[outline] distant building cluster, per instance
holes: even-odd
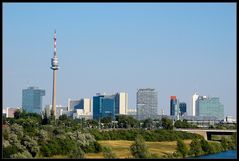
[[[48,116],[53,116],[57,119],[64,114],[75,119],[82,119],[80,118],[99,120],[104,117],[110,117],[114,120],[117,115],[131,115],[139,120],[141,120],[149,118],[153,119],[159,117],[158,110],[158,93],[155,89],[151,88],[145,88],[137,89],[136,98],[137,96],[136,104],[136,108],[128,108],[128,94],[125,92],[118,92],[114,94],[105,94],[97,93],[92,99],[90,98],[68,99],[68,103],[67,106],[56,105],[56,72],[59,68],[56,46],[56,32],[55,30],[53,39],[54,41],[54,54],[51,60],[51,68],[53,71],[53,82],[52,105],[46,105],[43,110],[42,103],[42,99],[45,94],[45,90],[41,89],[37,87],[30,87],[22,90],[22,109],[28,112],[32,113],[45,114]],[[177,96],[171,96],[169,101],[170,115],[169,115],[172,119],[187,118],[193,121],[198,121],[204,119],[206,119],[210,121],[214,119],[217,120],[224,120],[224,106],[220,102],[218,97],[212,97],[200,96],[195,93],[192,97],[192,116],[188,116],[187,111],[187,104],[184,102],[180,102]],[[14,112],[19,108],[7,108],[3,110],[3,114],[7,117],[14,117]],[[228,116],[225,121],[230,122],[234,122],[233,118]],[[161,116],[164,116],[164,110],[161,111]]]
[[[98,121],[104,117],[110,117],[114,120],[117,115],[131,115],[137,119],[141,120],[149,118],[158,118],[159,115],[157,111],[158,109],[158,93],[155,89],[151,88],[144,88],[140,89],[137,89],[136,96],[136,108],[128,108],[128,94],[125,92],[118,92],[114,94],[97,93],[92,99],[90,98],[68,99],[68,106],[56,105],[56,118],[58,119],[61,115],[65,114],[69,117],[71,117],[74,119],[93,119]],[[224,120],[224,105],[220,102],[218,97],[214,97],[200,96],[195,93],[192,97],[192,115],[188,115],[187,110],[187,104],[184,102],[180,102],[177,96],[170,96],[169,105],[170,111],[169,116],[175,119],[184,118],[195,121],[203,118],[209,120],[222,120],[229,123],[236,122],[231,116],[227,116]],[[42,104],[42,99],[45,94],[45,90],[34,87],[30,87],[22,90],[22,109],[32,113],[44,114],[44,113],[48,116],[52,115],[52,105],[46,105],[43,109]],[[8,108],[3,109],[3,114],[7,117],[14,117],[14,112],[21,107],[15,108]],[[161,115],[165,115],[163,111],[161,111]]]
[[[193,116],[214,116],[219,120],[223,120],[224,118],[224,105],[220,103],[219,98],[217,97],[210,97],[197,95],[196,92],[192,97],[193,112]]]
[[[179,101],[176,96],[171,96],[170,99],[170,115],[173,116],[182,116],[186,115],[187,109],[186,103],[182,102],[179,102]]]

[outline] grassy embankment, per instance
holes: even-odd
[[[134,141],[120,140],[103,140],[101,141],[97,141],[103,146],[107,146],[111,147],[113,152],[115,153],[117,158],[132,158],[132,156],[129,150],[130,146],[132,145]],[[175,151],[176,151],[177,142],[175,141],[165,141],[163,142],[146,142],[147,145],[150,152],[150,153],[155,154],[159,156],[162,156],[166,154],[167,153],[171,153]],[[101,152],[99,153],[89,153],[85,154],[85,158],[103,158],[103,153]],[[189,145],[191,142],[191,140],[184,140],[184,142],[189,149]]]

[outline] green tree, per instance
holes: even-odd
[[[21,140],[21,138],[22,138],[24,134],[23,127],[21,125],[14,123],[13,126],[12,124],[10,129],[12,130],[10,131],[17,135],[18,139]]]
[[[120,115],[116,116],[116,121],[118,121],[118,126],[121,128],[135,127],[134,128],[138,127],[139,121],[135,119],[131,116],[123,115]]]
[[[102,148],[102,150],[104,158],[111,159],[112,159],[116,158],[116,154],[112,152],[112,151],[111,147],[107,146],[106,146]]]
[[[30,154],[29,151],[25,150],[26,151],[16,153],[10,156],[11,158],[16,159],[21,159],[32,158],[31,152]]]
[[[153,124],[153,120],[150,118],[148,118],[144,120],[143,123],[143,128],[151,129]]]
[[[198,156],[202,153],[202,149],[201,144],[199,139],[193,139],[191,143],[190,144],[190,154],[197,156]]]
[[[62,114],[64,115],[59,116],[59,120],[63,121],[68,119],[68,118],[66,114]]]
[[[231,137],[231,140],[233,145],[233,149],[236,149],[237,145],[237,133],[233,133]]]
[[[64,152],[62,153],[66,155],[67,155],[71,158],[84,158],[84,153],[85,155],[84,151],[83,151],[78,143],[73,141],[74,140],[65,139],[64,142],[65,145],[67,145]]]
[[[18,109],[14,112],[14,117],[15,119],[19,119],[21,115],[21,111],[22,110]]]
[[[47,111],[45,110],[43,115],[42,124],[43,125],[51,124],[50,123],[50,118],[48,118],[47,113]]]
[[[112,119],[111,117],[105,117],[101,118],[101,123],[105,123],[106,124],[111,123]]]
[[[177,142],[177,152],[181,154],[182,154],[183,158],[187,155],[188,151],[188,150],[184,142],[182,141],[184,140],[178,139]]]
[[[206,139],[201,139],[200,143],[203,151],[207,154],[210,153],[210,149],[208,141],[204,140]]]
[[[89,128],[96,128],[98,126],[98,122],[97,121],[92,119],[88,119],[87,121],[86,119],[86,123]]]
[[[40,150],[39,146],[38,145],[37,141],[36,141],[28,136],[26,135],[25,135],[22,140],[21,142],[23,146],[24,145],[27,149],[28,151],[32,156],[33,157],[35,157]]]
[[[135,157],[133,158],[149,158],[150,156],[150,154],[143,138],[141,135],[137,135],[135,141],[130,147],[131,154]]]
[[[8,126],[5,127],[1,130],[3,130],[2,134],[4,139],[7,140],[9,139],[10,129]]]
[[[164,129],[171,130],[173,129],[173,121],[172,120],[165,117],[163,118],[162,119],[162,126]]]
[[[10,158],[10,156],[17,153],[18,152],[18,148],[14,145],[10,145],[5,147],[3,145],[3,158]]]
[[[182,128],[183,126],[182,125],[182,121],[181,120],[177,120],[176,122],[175,120],[174,126],[177,128]]]
[[[229,144],[228,146],[228,142],[229,142],[227,138],[223,137],[221,139],[221,144],[223,148],[223,150],[228,150]]]
[[[49,136],[48,132],[46,130],[42,129],[41,129],[38,134],[38,141],[40,144],[44,144],[50,139]]]

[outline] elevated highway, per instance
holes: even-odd
[[[203,136],[205,140],[211,140],[213,134],[214,135],[232,135],[232,134],[237,132],[238,131],[233,129],[231,130],[214,129],[174,129],[177,131],[183,131],[193,133],[195,133]]]

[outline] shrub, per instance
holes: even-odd
[[[11,155],[11,158],[18,159],[19,159],[22,158],[20,159],[27,158],[32,158],[31,152],[30,154],[26,149],[25,151],[16,153],[16,154]]]
[[[143,138],[141,135],[137,135],[135,141],[130,147],[131,154],[135,157],[133,158],[149,158],[150,156],[150,154]]]
[[[227,139],[224,137],[222,137],[221,140],[221,145],[223,149],[224,150],[228,150],[228,146],[229,148],[228,143],[228,139]]]
[[[116,158],[116,154],[112,152],[112,151],[111,147],[106,146],[102,148],[104,158],[111,159],[112,159]]]
[[[191,143],[190,144],[190,154],[197,156],[199,156],[202,152],[201,144],[199,139],[193,139]]]
[[[170,119],[166,118],[162,118],[161,122],[162,120],[162,126],[164,129],[171,130],[173,129],[173,121]]]
[[[178,139],[177,142],[177,152],[181,154],[182,154],[183,158],[186,156],[188,151],[186,146],[184,142],[182,141],[184,140]]]
[[[202,150],[207,154],[210,152],[209,144],[208,141],[204,140],[206,139],[201,139],[200,143],[201,143]]]

